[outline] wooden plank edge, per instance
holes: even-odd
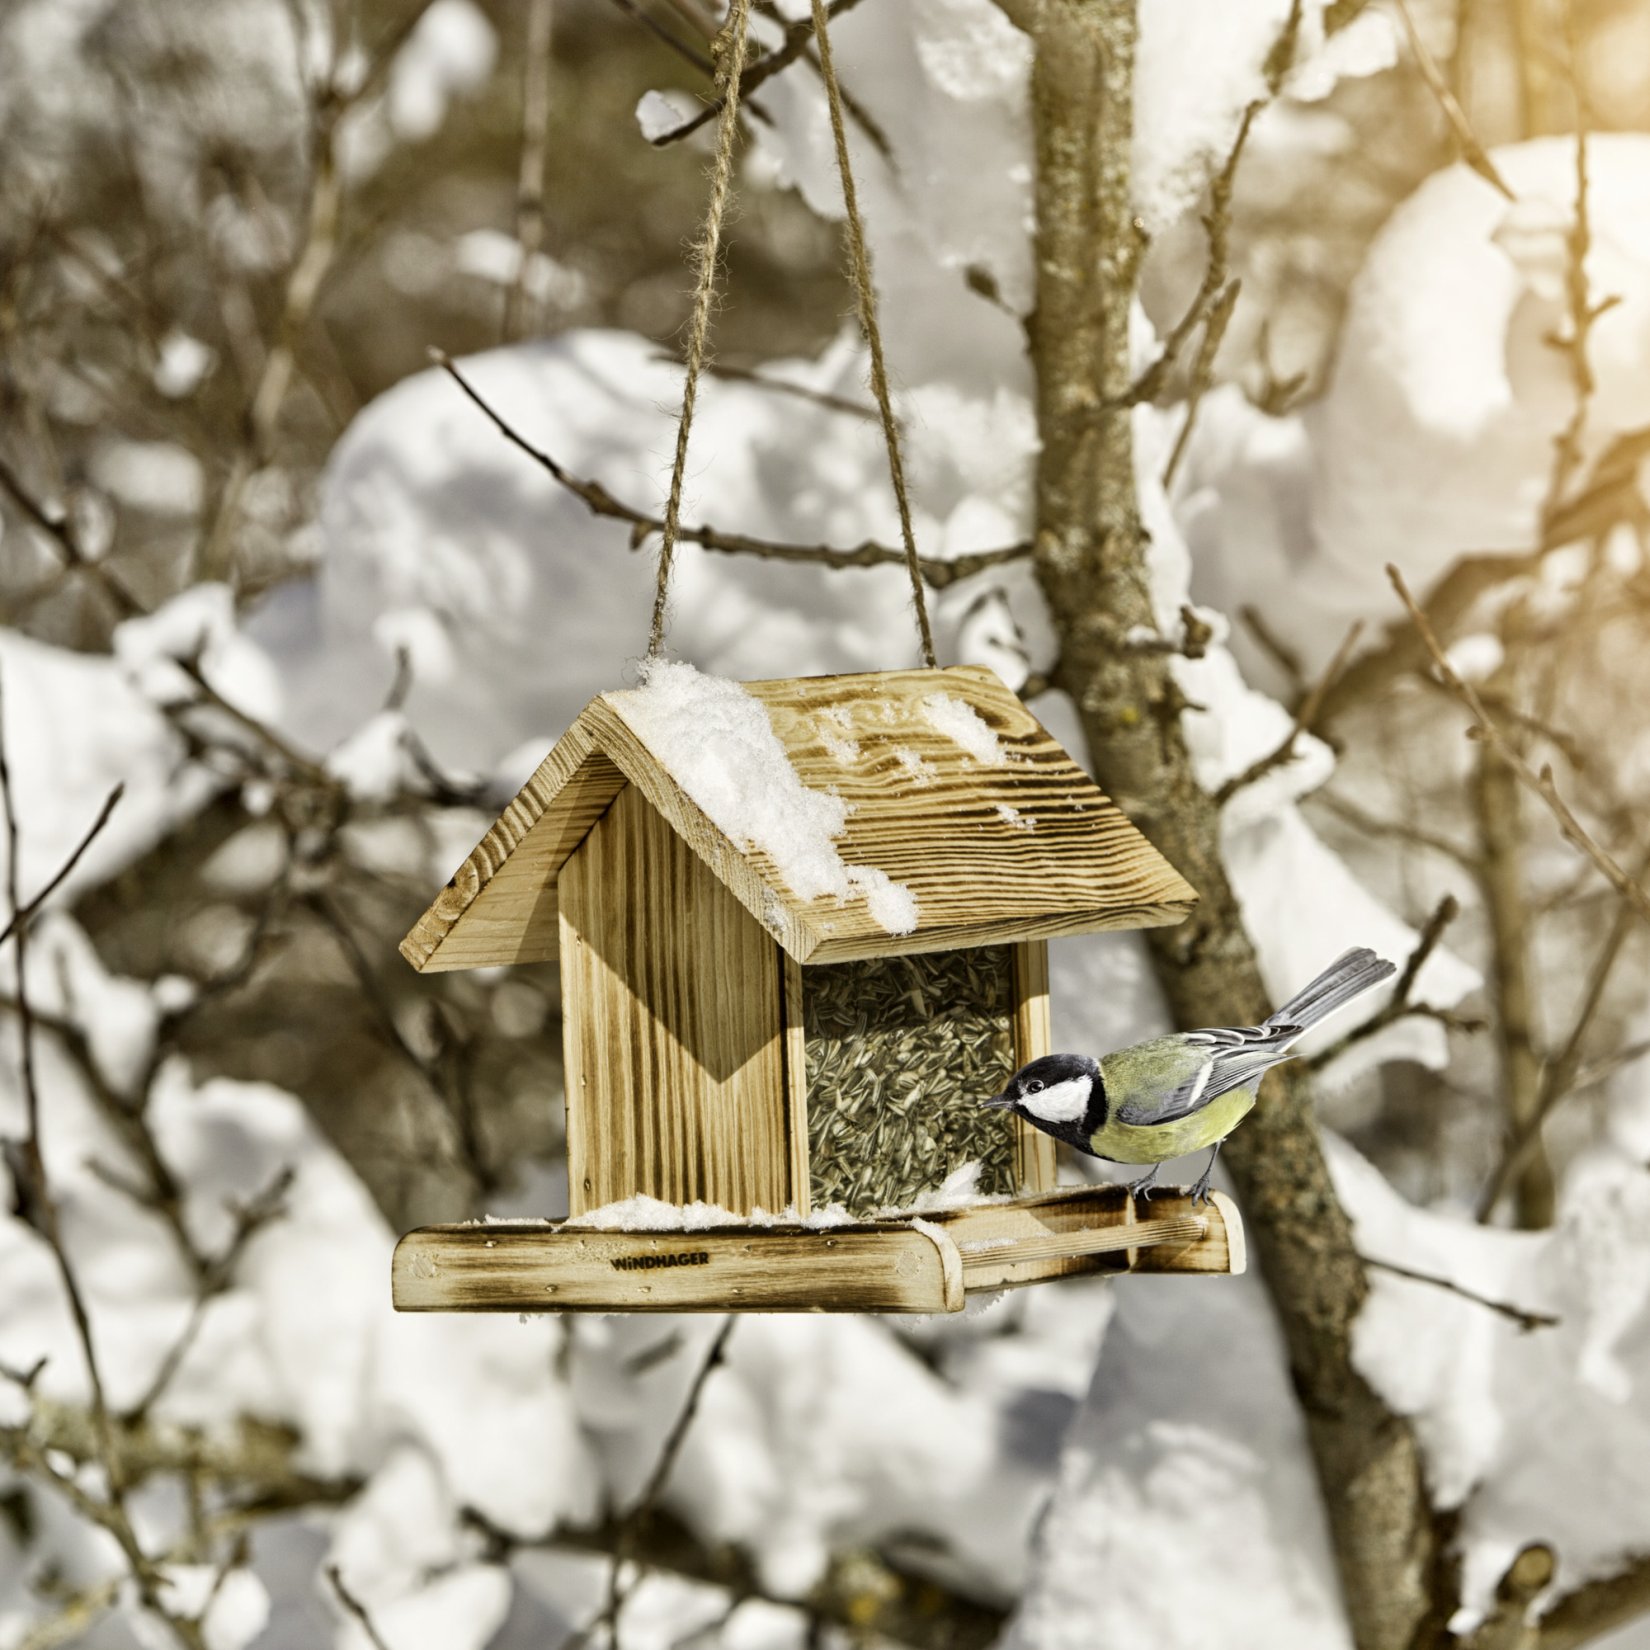
[[[1237,1275],[1247,1268],[1242,1217],[1230,1197],[1218,1192],[1194,1209],[1187,1189],[1164,1188],[1157,1196],[1132,1198],[1121,1183],[1105,1183],[935,1212],[923,1217],[946,1231],[962,1252],[970,1292],[990,1291],[1065,1277],[1126,1270],[1163,1274]],[[1202,1221],[1201,1234],[1177,1238],[1164,1232],[1158,1223],[1190,1216]],[[1109,1234],[1085,1244],[1081,1234],[1093,1230]],[[1157,1226],[1157,1241],[1140,1242],[1140,1234]],[[1050,1228],[1046,1245],[1035,1228],[1046,1221]],[[1029,1237],[1034,1245],[1030,1253],[1015,1254]]]
[[[731,1227],[692,1231],[619,1231],[581,1226],[495,1224],[422,1228],[402,1236],[391,1259],[392,1301],[397,1311],[533,1312],[566,1311],[814,1311],[946,1313],[961,1311],[966,1293],[961,1253],[944,1233],[919,1220],[842,1227]]]
[[[401,956],[421,973],[488,965],[480,963],[451,964],[440,960],[441,947],[494,876],[510,858],[587,763],[604,755],[584,724],[589,713],[588,705],[542,760],[398,945]],[[523,959],[500,956],[499,964]]]

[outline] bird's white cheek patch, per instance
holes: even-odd
[[[1080,1120],[1087,1112],[1092,1085],[1091,1078],[1083,1075],[1023,1097],[1022,1102],[1026,1110],[1044,1122],[1066,1122]]]

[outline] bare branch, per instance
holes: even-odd
[[[124,793],[125,787],[123,782],[116,785],[107,796],[98,814],[77,845],[43,887],[22,907],[13,906],[12,912],[0,934],[0,948],[10,938],[19,925],[30,920],[71,873],[109,822]]]
[[[1387,571],[1442,679],[1472,715],[1478,735],[1490,743],[1527,788],[1544,802],[1567,842],[1584,854],[1643,919],[1650,922],[1650,895],[1586,831],[1558,791],[1550,766],[1537,771],[1505,736],[1489,714],[1476,690],[1452,668],[1426,615],[1414,599],[1397,568],[1389,564]]]
[[[1161,485],[1166,491],[1171,487],[1192,435],[1203,398],[1212,384],[1215,363],[1241,289],[1241,282],[1233,278],[1211,304],[1192,370],[1184,417],[1161,477]]]
[[[609,1572],[606,1604],[601,1618],[610,1633],[610,1650],[619,1650],[620,1618],[628,1592],[634,1590],[637,1580],[633,1579],[628,1590],[621,1586],[623,1567],[634,1558],[636,1546],[674,1469],[683,1444],[695,1417],[708,1379],[724,1360],[726,1347],[737,1319],[731,1314],[726,1315],[713,1337],[641,1493],[621,1522]]]
[[[639,548],[648,536],[664,531],[662,519],[637,510],[614,497],[601,483],[575,476],[548,453],[526,440],[476,389],[453,360],[442,351],[431,350],[432,361],[441,366],[508,441],[546,470],[560,485],[580,499],[593,514],[630,524],[632,549]],[[851,569],[906,565],[904,550],[867,541],[847,550],[826,546],[805,546],[684,524],[678,537],[713,552],[752,555],[770,560]],[[1033,550],[1027,543],[945,559],[919,558],[923,579],[935,589],[943,589],[960,580],[1004,564],[1029,558]]]
[[[1353,1028],[1332,1044],[1310,1057],[1306,1063],[1313,1071],[1325,1067],[1352,1046],[1373,1036],[1393,1023],[1408,1017],[1422,1017],[1435,1019],[1456,1030],[1480,1031],[1485,1022],[1436,1005],[1412,1000],[1413,989],[1419,973],[1440,942],[1445,929],[1459,914],[1459,904],[1453,895],[1445,895],[1428,919],[1396,982],[1391,998],[1377,1013]]]
[[[1293,759],[1296,744],[1300,737],[1311,730],[1330,689],[1341,674],[1362,632],[1362,621],[1352,625],[1319,680],[1301,701],[1288,732],[1278,746],[1258,759],[1240,773],[1227,779],[1214,793],[1215,806],[1224,806],[1237,793]]]
[[[1558,1104],[1580,1087],[1583,1046],[1604,998],[1605,991],[1634,924],[1632,906],[1624,900],[1618,902],[1612,925],[1595,955],[1577,1014],[1561,1051],[1542,1065],[1538,1094],[1530,1113],[1509,1138],[1478,1202],[1477,1217],[1487,1222],[1507,1188],[1533,1154],[1546,1121]],[[1645,851],[1636,869],[1638,880],[1650,872],[1650,850]]]
[[[781,44],[772,51],[746,66],[740,77],[738,93],[740,100],[749,108],[748,97],[767,80],[801,58],[811,45],[813,33],[813,18],[804,16],[788,24]],[[652,139],[654,146],[663,147],[685,139],[720,114],[724,100],[718,96],[686,121]],[[826,15],[832,20],[852,9],[860,0],[831,0]],[[886,139],[881,146],[886,153]]]
[[[87,1304],[63,1240],[57,1204],[46,1171],[40,1136],[41,1105],[34,1055],[34,1023],[27,976],[28,920],[19,896],[19,826],[7,748],[4,698],[0,693],[0,805],[7,847],[6,890],[15,942],[16,993],[26,1133],[20,1145],[7,1144],[22,1215],[44,1241],[55,1263],[85,1366],[102,1467],[107,1485],[107,1501],[99,1501],[54,1468],[42,1450],[37,1464],[83,1514],[92,1517],[113,1536],[125,1557],[145,1605],[164,1621],[182,1650],[205,1650],[200,1624],[166,1610],[161,1601],[157,1571],[138,1539],[126,1506],[126,1486]]]
[[[1614,1575],[1585,1583],[1560,1597],[1538,1620],[1537,1650],[1575,1650],[1650,1612],[1650,1553],[1637,1557]]]
[[[1447,857],[1469,873],[1477,874],[1477,862],[1470,849],[1406,820],[1390,820],[1378,817],[1325,789],[1315,794],[1311,801],[1322,806],[1355,828],[1369,835],[1404,841]]]
[[[503,339],[508,343],[523,335],[526,325],[532,266],[541,249],[545,233],[544,194],[551,108],[550,87],[552,64],[552,0],[529,0],[525,44],[522,137],[518,167],[516,206],[517,269],[506,296],[502,324]]]
[[[1463,160],[1510,202],[1516,201],[1516,197],[1499,172],[1473,131],[1465,113],[1448,84],[1436,60],[1419,35],[1407,0],[1394,1],[1421,76],[1437,101],[1454,135]]]
[[[1541,1328],[1557,1327],[1561,1321],[1556,1316],[1523,1308],[1511,1303],[1485,1296],[1449,1278],[1414,1270],[1400,1264],[1361,1254],[1364,1265],[1404,1279],[1437,1287],[1510,1319],[1525,1333]]]
[[[389,1646],[380,1633],[367,1608],[346,1585],[340,1567],[336,1564],[329,1564],[324,1572],[342,1607],[360,1626],[375,1650],[389,1650]]]
[[[278,1171],[271,1181],[245,1204],[229,1204],[234,1223],[232,1233],[222,1252],[208,1262],[197,1282],[195,1301],[182,1333],[168,1350],[145,1392],[126,1414],[128,1422],[143,1419],[170,1384],[198,1336],[211,1303],[231,1286],[236,1268],[248,1245],[259,1232],[286,1213],[286,1199],[294,1178],[294,1171],[288,1166]]]

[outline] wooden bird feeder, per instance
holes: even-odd
[[[802,783],[850,805],[837,847],[844,863],[882,873],[915,898],[916,926],[892,934],[864,896],[797,898],[767,853],[732,841],[698,806],[642,734],[633,693],[607,693],[589,704],[401,945],[420,972],[561,960],[570,1210],[568,1222],[441,1226],[408,1233],[394,1255],[394,1304],[404,1310],[762,1310],[959,1311],[968,1293],[1100,1270],[1241,1271],[1242,1228],[1227,1198],[1198,1208],[1168,1194],[1137,1203],[1121,1186],[1056,1188],[1054,1142],[1007,1114],[980,1106],[1024,1062],[1049,1052],[1047,937],[1171,923],[1188,912],[1196,895],[993,674],[973,667],[747,683]],[[600,1212],[642,1195],[677,1209],[682,1223],[667,1230]],[[935,1206],[942,1183],[968,1163],[979,1164],[978,1196],[961,1207]]]

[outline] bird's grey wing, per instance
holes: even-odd
[[[1113,1114],[1119,1122],[1133,1126],[1154,1126],[1169,1123],[1194,1114],[1221,1096],[1256,1080],[1289,1055],[1289,1045],[1299,1036],[1299,1027],[1218,1029],[1185,1034],[1180,1041],[1207,1054],[1187,1075],[1170,1088],[1143,1092],[1137,1087]]]

